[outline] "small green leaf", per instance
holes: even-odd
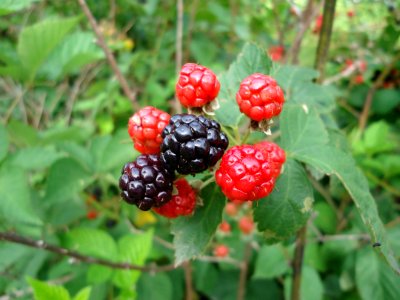
[[[325,202],[319,202],[314,205],[314,212],[315,210],[317,216],[314,221],[314,223],[319,229],[323,231],[323,233],[329,234],[333,234],[337,231],[336,230],[337,221],[335,212],[332,207]]]
[[[283,65],[273,69],[272,72],[272,76],[276,79],[278,83],[288,94],[291,90],[295,87],[303,85],[306,82],[312,82],[313,79],[317,78],[319,73],[315,70],[310,68],[294,66],[287,65]]]
[[[67,237],[67,247],[73,249],[81,253],[89,255],[114,261],[117,259],[118,255],[117,245],[111,236],[102,230],[89,228],[78,227],[68,232]]]
[[[376,299],[395,300],[400,299],[400,277],[394,273],[393,273],[391,269],[379,259],[372,249],[365,248],[357,253],[356,266],[356,282],[360,295],[363,300],[372,300]]]
[[[62,286],[49,284],[45,282],[43,282],[31,278],[27,279],[27,280],[30,285],[33,289],[34,296],[35,300],[48,300],[52,299],[63,300],[67,300],[71,299],[69,294],[67,290],[63,287]]]
[[[176,250],[175,255],[175,264],[178,265],[185,261],[201,255],[205,250],[222,219],[222,213],[226,200],[219,187],[215,184],[211,184],[202,190],[202,196],[204,203],[202,207],[197,208],[193,216],[179,218],[173,221],[171,232],[174,234],[174,245]]]
[[[87,273],[87,279],[88,283],[94,284],[98,284],[107,281],[112,276],[113,272],[113,270],[107,267],[99,265],[91,265],[88,270]]]
[[[59,18],[48,19],[24,28],[20,34],[17,49],[20,59],[30,76],[30,80],[34,78],[37,72],[40,67],[59,43],[62,41],[66,34],[70,31],[77,25],[79,18],[74,17],[72,18],[67,18],[63,19]]]
[[[0,210],[0,219],[6,219],[11,224],[15,226],[32,227],[32,225],[39,226],[41,222],[34,210],[31,201],[27,177],[25,173],[19,168],[10,168],[4,167],[0,169],[0,197],[1,201]]]
[[[16,11],[24,9],[28,7],[34,3],[34,2],[38,2],[40,0],[2,0],[0,3],[0,16],[5,15],[16,12]]]
[[[47,167],[54,163],[58,159],[63,155],[51,147],[29,147],[27,148],[20,149],[13,154],[10,159],[10,162],[14,165],[26,170],[39,170]]]
[[[137,292],[137,296],[138,294],[137,300],[161,299],[164,300],[172,300],[172,283],[170,279],[167,274],[163,273],[158,273],[154,274],[144,273],[141,277],[138,283]]]
[[[2,161],[6,156],[7,155],[9,142],[8,141],[8,135],[4,125],[0,124],[0,161]]]
[[[78,292],[73,299],[74,300],[88,300],[90,296],[92,287],[85,287]]]
[[[268,74],[271,67],[271,61],[265,51],[254,44],[249,43],[245,45],[235,61],[231,64],[228,71],[220,76],[219,79],[221,84],[221,88],[218,99],[220,107],[216,112],[216,117],[221,124],[227,126],[236,127],[238,124],[242,115],[236,102],[236,93],[242,80],[246,77],[254,73],[259,73]]]
[[[78,192],[84,189],[87,185],[91,179],[90,174],[77,162],[73,159],[69,158],[63,158],[54,163],[51,167],[49,173],[47,181],[46,193],[45,197],[47,203],[61,202],[72,197]]]
[[[118,256],[119,261],[137,265],[139,266],[143,266],[150,252],[152,246],[153,230],[150,230],[142,234],[129,235],[122,237],[118,242],[119,255]],[[141,274],[141,271],[131,270],[115,270],[113,281],[116,286],[123,288],[130,288],[135,285]]]
[[[288,262],[285,257],[283,249],[280,245],[273,245],[271,246],[263,246],[259,251],[255,268],[255,273],[252,277],[256,279],[263,278],[267,279],[272,278],[283,275],[289,271],[290,267]]]
[[[274,191],[267,197],[253,204],[254,221],[258,223],[258,229],[264,232],[265,237],[274,241],[278,241],[290,237],[306,223],[311,211],[313,202],[314,201],[312,188],[303,167],[298,163],[292,159],[288,159],[284,166],[284,170],[277,182]]]

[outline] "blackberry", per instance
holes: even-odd
[[[169,123],[164,129],[162,133],[163,141],[161,145],[161,159],[167,168],[174,170],[181,174],[192,174],[199,173],[215,165],[222,156],[227,147],[229,142],[227,137],[221,130],[220,126],[216,121],[208,119],[202,116],[197,116],[189,114],[178,114],[171,117]]]
[[[122,170],[122,174],[119,181],[119,186],[121,189],[121,196],[128,204],[135,204],[140,210],[148,210],[152,207],[159,207],[166,203],[171,199],[173,187],[174,174],[164,168],[159,155],[139,155],[135,161],[125,164]]]

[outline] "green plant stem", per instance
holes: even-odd
[[[241,141],[241,144],[245,144],[247,141],[249,137],[251,132],[251,128],[250,125],[249,125],[244,136],[243,137]]]
[[[200,189],[204,189],[206,186],[214,181],[214,176],[211,176],[211,177],[207,179],[207,180],[202,183]]]
[[[305,245],[306,243],[306,239],[307,225],[305,225],[297,234],[296,245],[293,264],[293,276],[291,296],[291,300],[300,300],[301,275],[303,261]]]
[[[246,282],[248,271],[249,265],[249,261],[251,257],[252,251],[252,246],[250,241],[246,246],[245,248],[243,260],[241,263],[240,270],[240,274],[238,288],[237,300],[243,300],[245,299],[246,287]]]
[[[323,21],[318,43],[315,63],[315,67],[319,72],[320,74],[317,80],[320,84],[323,80],[324,76],[325,65],[328,57],[328,52],[330,44],[331,37],[333,25],[336,4],[336,0],[325,0],[324,4],[323,13]]]
[[[233,136],[229,130],[229,129],[221,125],[221,127],[223,131],[228,137],[231,142],[234,142],[234,144],[239,144],[238,139]],[[237,129],[234,129],[234,130],[236,134]]]

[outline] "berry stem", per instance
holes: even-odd
[[[200,190],[203,189],[209,184],[215,181],[214,176],[211,176],[211,177],[207,179],[207,180],[203,182],[200,188]]]
[[[241,143],[242,145],[246,143],[249,137],[251,132],[251,129],[250,124],[247,128],[247,129],[244,136],[243,137],[241,141]]]
[[[240,144],[238,143],[238,139],[234,137],[228,128],[223,126],[222,124],[221,127],[224,133],[226,133],[226,134],[231,142],[234,142],[235,146],[236,145]],[[234,128],[234,132],[237,133],[236,135],[238,136],[238,129],[236,128]]]

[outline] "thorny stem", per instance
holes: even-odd
[[[124,93],[131,102],[134,109],[137,110],[140,108],[138,103],[136,97],[135,93],[130,90],[127,80],[121,72],[118,66],[114,56],[109,48],[106,43],[99,27],[96,21],[85,0],[78,0],[79,5],[80,5],[82,10],[87,18],[97,38],[99,46],[101,47],[105,54],[108,62],[116,77],[119,82]]]
[[[42,240],[36,240],[18,235],[14,233],[10,232],[0,232],[0,240],[8,241],[14,243],[24,245],[33,248],[41,249],[64,256],[70,257],[75,259],[75,260],[89,264],[96,264],[106,266],[114,269],[135,270],[146,272],[158,272],[171,271],[175,269],[174,264],[159,266],[154,265],[146,266],[141,266],[132,264],[125,262],[116,262],[110,261],[105,259],[97,258],[90,256],[84,255],[78,252],[47,243]]]

